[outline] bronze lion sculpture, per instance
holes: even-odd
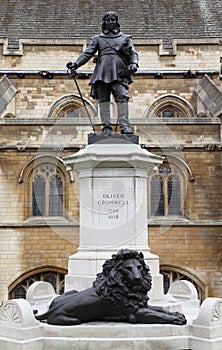
[[[47,320],[47,323],[55,325],[76,325],[84,322],[97,321],[113,321],[150,324],[153,323],[184,325],[186,322],[185,316],[178,312],[170,312],[158,307],[148,306],[148,298],[147,293],[151,288],[151,277],[148,266],[144,262],[143,254],[133,250],[123,249],[103,263],[103,272],[99,273],[91,288],[79,292],[74,290],[66,292],[62,295],[55,298],[50,305],[48,310],[45,314],[35,316],[37,320]]]

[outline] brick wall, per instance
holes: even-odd
[[[78,233],[74,227],[33,227],[4,227],[0,226],[0,234],[1,238],[0,243],[0,248],[1,252],[0,259],[0,300],[7,300],[8,296],[8,286],[24,273],[36,268],[36,269],[47,265],[59,268],[68,269],[68,257],[76,251],[78,244]]]
[[[221,202],[222,195],[221,180],[221,152],[211,152],[203,151],[201,152],[191,152],[186,154],[186,158],[187,162],[191,168],[195,177],[195,182],[189,184],[187,195],[187,201],[189,204],[189,220],[209,220],[216,221],[222,219]]]
[[[16,118],[21,118],[25,119],[32,118],[34,119],[47,117],[51,106],[58,99],[65,95],[74,94],[79,95],[72,79],[67,76],[64,76],[60,78],[56,77],[52,79],[41,79],[39,75],[32,78],[27,76],[25,79],[18,79],[10,78],[18,92],[15,97],[15,114]],[[198,115],[198,108],[197,101],[194,90],[198,82],[201,77],[196,79],[174,78],[154,79],[153,77],[137,76],[134,79],[134,83],[130,86],[129,91],[130,100],[129,105],[130,117],[135,119],[148,117],[147,112],[148,107],[159,97],[168,94],[173,94],[187,100],[187,102],[192,104],[195,111]],[[89,79],[78,79],[78,83],[83,96],[97,107],[96,101],[89,97],[90,94]],[[1,116],[5,116],[5,111],[3,111]]]
[[[190,227],[172,227],[168,228],[163,226],[161,228],[151,226],[149,229],[149,243],[152,252],[160,256],[160,264],[165,265],[173,265],[188,270],[192,274],[197,275],[208,287],[209,296],[221,297],[221,273],[222,259],[221,255],[222,237],[221,228],[212,226],[200,227],[196,226]]]
[[[178,44],[176,54],[175,56],[159,56],[159,46],[158,41],[153,45],[148,44],[141,46],[136,38],[135,40],[135,46],[139,56],[139,70],[180,70],[185,71],[189,69],[194,70],[219,70],[219,63],[221,52],[218,42],[206,44],[201,43],[201,44],[196,43]],[[82,39],[80,44],[76,45],[74,41],[68,45],[36,45],[30,41],[30,45],[24,44],[23,47],[23,56],[9,56],[3,55],[1,62],[1,69],[28,70],[66,70],[66,64],[69,60],[74,61],[82,51],[86,44],[86,40]],[[92,58],[87,64],[80,68],[85,70],[94,68],[94,64]]]

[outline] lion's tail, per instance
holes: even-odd
[[[49,315],[49,311],[46,312],[42,314],[38,315],[36,315],[38,312],[38,310],[33,310],[33,312],[35,316],[36,320],[42,321],[43,320],[47,319]]]

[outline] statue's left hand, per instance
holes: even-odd
[[[137,64],[136,63],[132,63],[128,66],[128,70],[133,73],[135,73],[137,70]]]

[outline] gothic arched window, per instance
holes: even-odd
[[[170,163],[165,163],[158,168],[157,173],[151,175],[149,187],[150,189],[150,216],[176,216],[181,215],[182,211],[182,180],[181,176],[175,173],[175,168],[172,169],[169,164]]]
[[[178,267],[167,265],[161,265],[160,268],[160,272],[163,276],[163,286],[164,294],[168,294],[167,293],[171,285],[174,281],[181,280],[185,280],[189,281],[194,285],[197,290],[198,295],[198,299],[199,299],[201,303],[207,296],[208,293],[206,285],[201,281],[199,277],[194,275],[190,272],[188,270],[182,269]]]
[[[22,277],[21,277],[10,286],[9,287],[9,299],[24,298],[25,300],[27,291],[31,284],[37,281],[41,281],[48,282],[53,286],[56,293],[57,294],[62,294],[64,291],[64,283],[65,275],[67,271],[59,269],[53,268],[50,269],[45,267],[46,268],[41,268],[40,270],[27,273],[28,274]]]
[[[178,95],[172,94],[165,94],[161,96],[160,96],[154,100],[150,106],[148,108],[146,114],[148,118],[151,117],[164,118],[167,123],[167,119],[174,118],[191,118],[195,116],[195,111],[193,107],[190,102]]]
[[[85,104],[84,106],[82,100],[78,95],[72,94],[68,94],[61,97],[54,102],[51,106],[49,111],[48,112],[47,117],[54,119],[55,118],[72,118],[73,120],[74,121],[80,119],[87,119],[88,121],[88,112],[92,119],[93,118],[95,117],[97,112],[94,105],[88,100],[84,97],[83,98]]]
[[[34,169],[33,173],[32,190],[32,216],[63,216],[63,183],[61,175],[57,174],[57,170],[55,165],[43,164]]]

